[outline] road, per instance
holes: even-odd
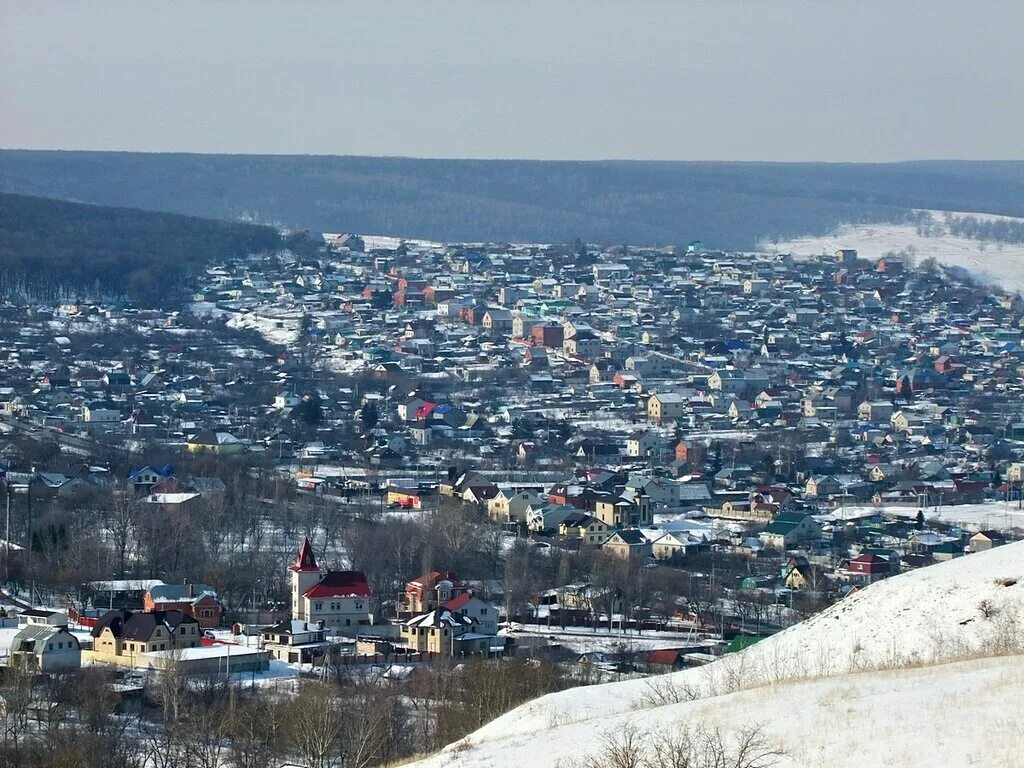
[[[71,435],[50,427],[44,427],[21,420],[7,414],[0,414],[0,423],[6,424],[12,429],[33,439],[41,441],[52,440],[62,447],[72,452],[87,456],[113,452],[122,454],[127,453],[123,448],[98,443],[94,440]]]

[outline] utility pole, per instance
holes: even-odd
[[[4,578],[5,582],[10,580],[10,522],[11,500],[11,491],[9,483],[5,480],[4,485],[5,489],[6,513],[5,536],[5,557]]]

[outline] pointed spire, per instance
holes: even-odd
[[[307,536],[303,542],[298,551],[296,560],[289,570],[296,571],[318,571],[320,570],[315,558],[312,547]]]

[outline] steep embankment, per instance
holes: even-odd
[[[633,723],[652,733],[696,722],[733,731],[760,722],[767,737],[788,755],[780,765],[861,765],[885,758],[888,765],[1015,765],[1024,732],[1019,724],[1024,702],[1019,693],[1024,611],[1024,542],[892,578],[857,592],[832,608],[743,652],[704,667],[656,678],[564,691],[529,702],[470,735],[464,742],[425,762],[424,766],[442,766],[457,752],[459,765],[490,766],[550,765],[598,746],[599,736]]]

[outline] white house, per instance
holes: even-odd
[[[48,672],[81,667],[81,648],[78,638],[68,631],[67,627],[48,624],[28,624],[18,631],[12,639],[10,650],[11,663],[42,672]]]
[[[121,410],[116,404],[112,403],[96,401],[85,405],[82,412],[83,421],[91,423],[111,423],[120,421],[121,417]]]
[[[335,634],[354,635],[363,627],[371,624],[370,603],[371,594],[369,586],[363,573],[356,571],[326,571],[318,566],[310,542],[305,538],[294,563],[290,566],[292,619],[313,624],[321,621],[324,627]]]

